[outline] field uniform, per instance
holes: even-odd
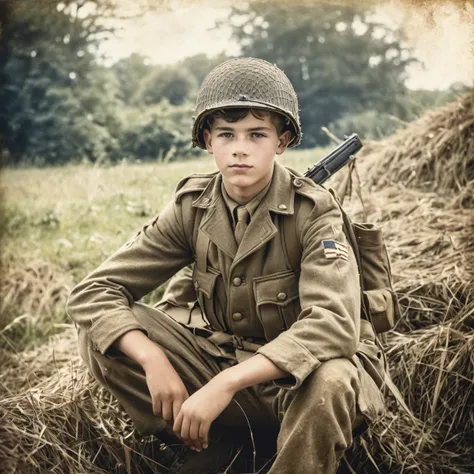
[[[114,341],[127,331],[137,328],[162,347],[191,394],[223,370],[257,353],[263,354],[279,367],[290,374],[289,378],[250,387],[237,393],[234,400],[214,422],[226,426],[246,426],[248,418],[252,426],[281,425],[278,441],[278,454],[270,473],[332,473],[345,449],[352,443],[352,429],[364,418],[370,422],[384,409],[381,392],[360,361],[369,361],[382,372],[382,361],[371,325],[360,319],[360,289],[356,262],[343,234],[340,211],[331,194],[323,188],[275,163],[272,181],[247,207],[251,219],[239,245],[234,234],[237,221],[230,198],[225,196],[220,173],[188,177],[179,184],[172,202],[148,225],[75,288],[68,303],[68,313],[79,326],[80,351],[91,371],[119,399],[141,433],[159,432],[165,426],[162,419],[153,415],[150,397],[142,368],[113,347]],[[174,320],[161,310],[136,303],[142,297],[193,262],[193,280],[200,307],[208,323],[207,328],[192,328]],[[287,255],[283,229],[284,220],[294,213],[296,208],[298,212],[295,221],[302,251],[301,268],[292,269]]]

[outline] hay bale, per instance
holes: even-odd
[[[452,104],[431,112],[392,137],[380,143],[370,143],[365,152],[358,160],[359,176],[365,177],[363,182],[354,175],[354,183],[345,206],[356,220],[377,223],[383,230],[392,263],[394,283],[404,314],[395,331],[384,338],[384,345],[395,381],[414,414],[411,418],[392,401],[389,411],[355,447],[349,458],[355,467],[347,472],[406,472],[474,472],[474,420],[472,415],[474,379],[473,342],[474,314],[474,154],[474,91]],[[342,176],[335,182],[335,187],[343,180]]]
[[[388,186],[370,194],[362,192],[364,207],[355,193],[343,204],[355,221],[370,222],[382,228],[390,257],[395,288],[402,308],[403,316],[396,329],[405,332],[434,325],[454,318],[466,303],[474,298],[474,226],[473,211],[469,209],[453,209],[451,200],[445,200],[436,194],[401,188],[397,186]]]
[[[170,456],[163,443],[152,436],[143,440],[137,435],[127,415],[119,406],[115,399],[90,376],[76,352],[76,335],[74,329],[70,329],[60,336],[56,336],[46,345],[36,350],[4,358],[4,370],[0,382],[3,389],[0,417],[3,421],[0,425],[0,464],[4,472],[15,472],[88,473],[92,474],[107,473],[163,473],[167,470],[162,464]]]
[[[429,111],[419,119],[378,144],[374,143],[361,153],[364,173],[373,189],[379,190],[388,185],[401,185],[407,188],[425,191],[433,191],[441,195],[456,197],[458,207],[474,207],[474,88],[471,91],[448,105]]]
[[[404,392],[406,401],[417,417],[433,426],[443,435],[446,441],[455,439],[458,446],[470,446],[472,459],[474,459],[474,420],[471,409],[474,405],[474,330],[464,331],[458,329],[464,327],[460,321],[474,323],[474,301],[461,311],[457,320],[413,332],[409,334],[391,334],[390,341],[387,345],[387,355],[390,361],[392,375],[398,387]]]
[[[361,437],[354,440],[354,444],[346,454],[341,464],[338,474],[378,474],[382,473],[401,474],[408,472],[419,474],[469,474],[473,472],[474,464],[471,458],[461,455],[459,448],[447,447],[440,434],[428,424],[408,414],[399,408],[392,399],[385,416],[372,425],[370,430]]]
[[[0,337],[0,348],[4,347],[10,350],[21,350],[55,332],[55,323],[62,320],[65,301],[73,286],[72,276],[68,274],[58,267],[42,259],[29,261],[10,254],[1,255],[0,266],[3,275],[0,281],[0,334],[4,337]]]
[[[392,262],[395,290],[399,296],[403,311],[403,318],[397,329],[407,331],[425,327],[455,318],[457,313],[465,303],[474,297],[474,289],[471,283],[474,279],[474,221],[472,217],[472,210],[462,209],[455,211],[442,206],[442,202],[431,195],[425,197],[418,192],[405,193],[402,199],[406,199],[409,204],[404,212],[398,208],[402,205],[391,197],[392,191],[388,189],[378,192],[378,202],[388,218],[381,220],[371,216],[370,220],[376,222],[383,228]]]

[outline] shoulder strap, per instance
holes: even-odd
[[[361,259],[356,237],[352,225],[352,223],[349,217],[342,207],[333,189],[328,189],[333,196],[341,212],[343,220],[343,230],[350,245],[354,253],[357,264],[358,269],[360,286],[361,290],[361,316],[368,320],[372,323],[365,298],[363,296],[363,289],[364,289],[361,269],[362,269],[361,263]]]
[[[204,232],[202,232],[199,224],[196,241],[195,247],[196,257],[196,266],[199,271],[203,273],[207,273],[207,258],[210,244],[210,240]],[[199,218],[197,219],[200,224],[204,211],[203,209],[199,209]]]
[[[288,263],[293,271],[299,271],[301,265],[302,249],[297,229],[297,218],[300,207],[301,201],[300,199],[295,199],[294,213],[285,217],[283,220],[283,236],[284,249]]]

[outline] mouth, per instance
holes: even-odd
[[[237,169],[247,169],[251,168],[251,166],[243,164],[233,164],[235,165],[230,165],[230,168]]]

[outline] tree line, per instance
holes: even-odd
[[[202,53],[168,66],[151,64],[148,58],[136,53],[106,67],[98,54],[100,42],[114,33],[111,20],[120,16],[119,4],[111,0],[53,1],[7,0],[0,3],[2,34],[0,50],[0,134],[3,140],[3,159],[9,164],[60,164],[79,160],[116,162],[122,159],[168,161],[193,156],[200,151],[191,148],[190,137],[193,104],[200,84],[207,73],[226,58],[224,54],[211,59]],[[232,9],[228,20],[243,55],[266,59],[282,68],[292,81],[299,97],[304,135],[303,148],[327,144],[327,137],[320,130],[324,125],[340,136],[355,131],[368,138],[379,138],[391,133],[405,121],[412,120],[426,108],[451,100],[457,91],[411,91],[406,88],[407,67],[415,60],[400,31],[378,22],[368,6],[337,6],[319,3],[312,5],[279,5],[258,1],[251,1]]]

